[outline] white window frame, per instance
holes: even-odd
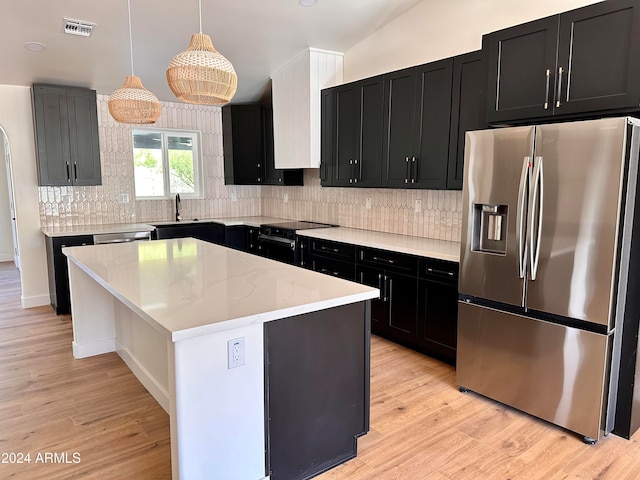
[[[131,129],[132,151],[132,162],[134,157],[134,135],[137,133],[157,133],[161,134],[162,142],[162,156],[163,168],[164,196],[139,196],[135,193],[135,200],[165,200],[174,198],[176,194],[170,192],[168,149],[168,145],[167,136],[180,136],[192,138],[194,163],[194,186],[195,192],[192,194],[184,193],[180,193],[181,199],[204,199],[203,176],[203,164],[201,150],[201,132],[197,131],[157,128],[137,127]],[[135,191],[135,170],[134,172],[134,193]]]

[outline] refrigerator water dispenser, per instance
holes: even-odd
[[[472,250],[482,252],[497,254],[506,254],[507,223],[508,205],[474,204],[474,222]]]

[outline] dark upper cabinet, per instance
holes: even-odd
[[[350,186],[373,187],[380,186],[380,165],[382,152],[383,94],[383,85],[382,76],[378,76],[328,89],[324,90],[322,96],[322,152],[321,181],[324,186]]]
[[[273,120],[271,108],[256,104],[245,105],[227,105],[222,108],[225,184],[244,185],[260,185],[264,184],[283,185],[302,185],[302,169],[286,171],[274,169],[273,130]]]
[[[542,118],[554,115],[571,115],[601,112],[625,112],[637,110],[640,100],[640,7],[635,0],[611,0],[502,30],[483,36],[483,48],[488,60],[487,117],[489,123],[494,123]]]
[[[451,58],[385,75],[385,88],[382,187],[442,189],[446,189],[450,125],[453,60]]]
[[[467,131],[478,130],[486,128],[486,109],[485,105],[486,75],[485,63],[481,51],[477,51],[454,57],[453,62],[453,76],[449,141],[447,176],[447,189],[462,189],[463,178],[465,135]]]
[[[84,186],[101,184],[101,174],[96,95],[95,91],[82,88],[34,84],[32,91],[39,186]]]
[[[333,169],[335,145],[334,143],[335,129],[335,87],[321,90],[321,155],[320,176],[321,186],[333,186]]]

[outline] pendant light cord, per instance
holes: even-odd
[[[199,25],[200,29],[199,33],[202,34],[202,19],[201,4],[201,0],[199,0]]]
[[[134,76],[134,64],[133,59],[132,38],[132,34],[131,19],[130,4],[130,0],[127,0],[128,5],[128,9],[129,31],[129,37],[130,49],[131,71],[131,75]]]

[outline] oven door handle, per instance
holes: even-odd
[[[295,241],[293,240],[280,237],[271,236],[263,234],[258,234],[258,240],[263,242],[287,246],[293,249],[295,246]]]

